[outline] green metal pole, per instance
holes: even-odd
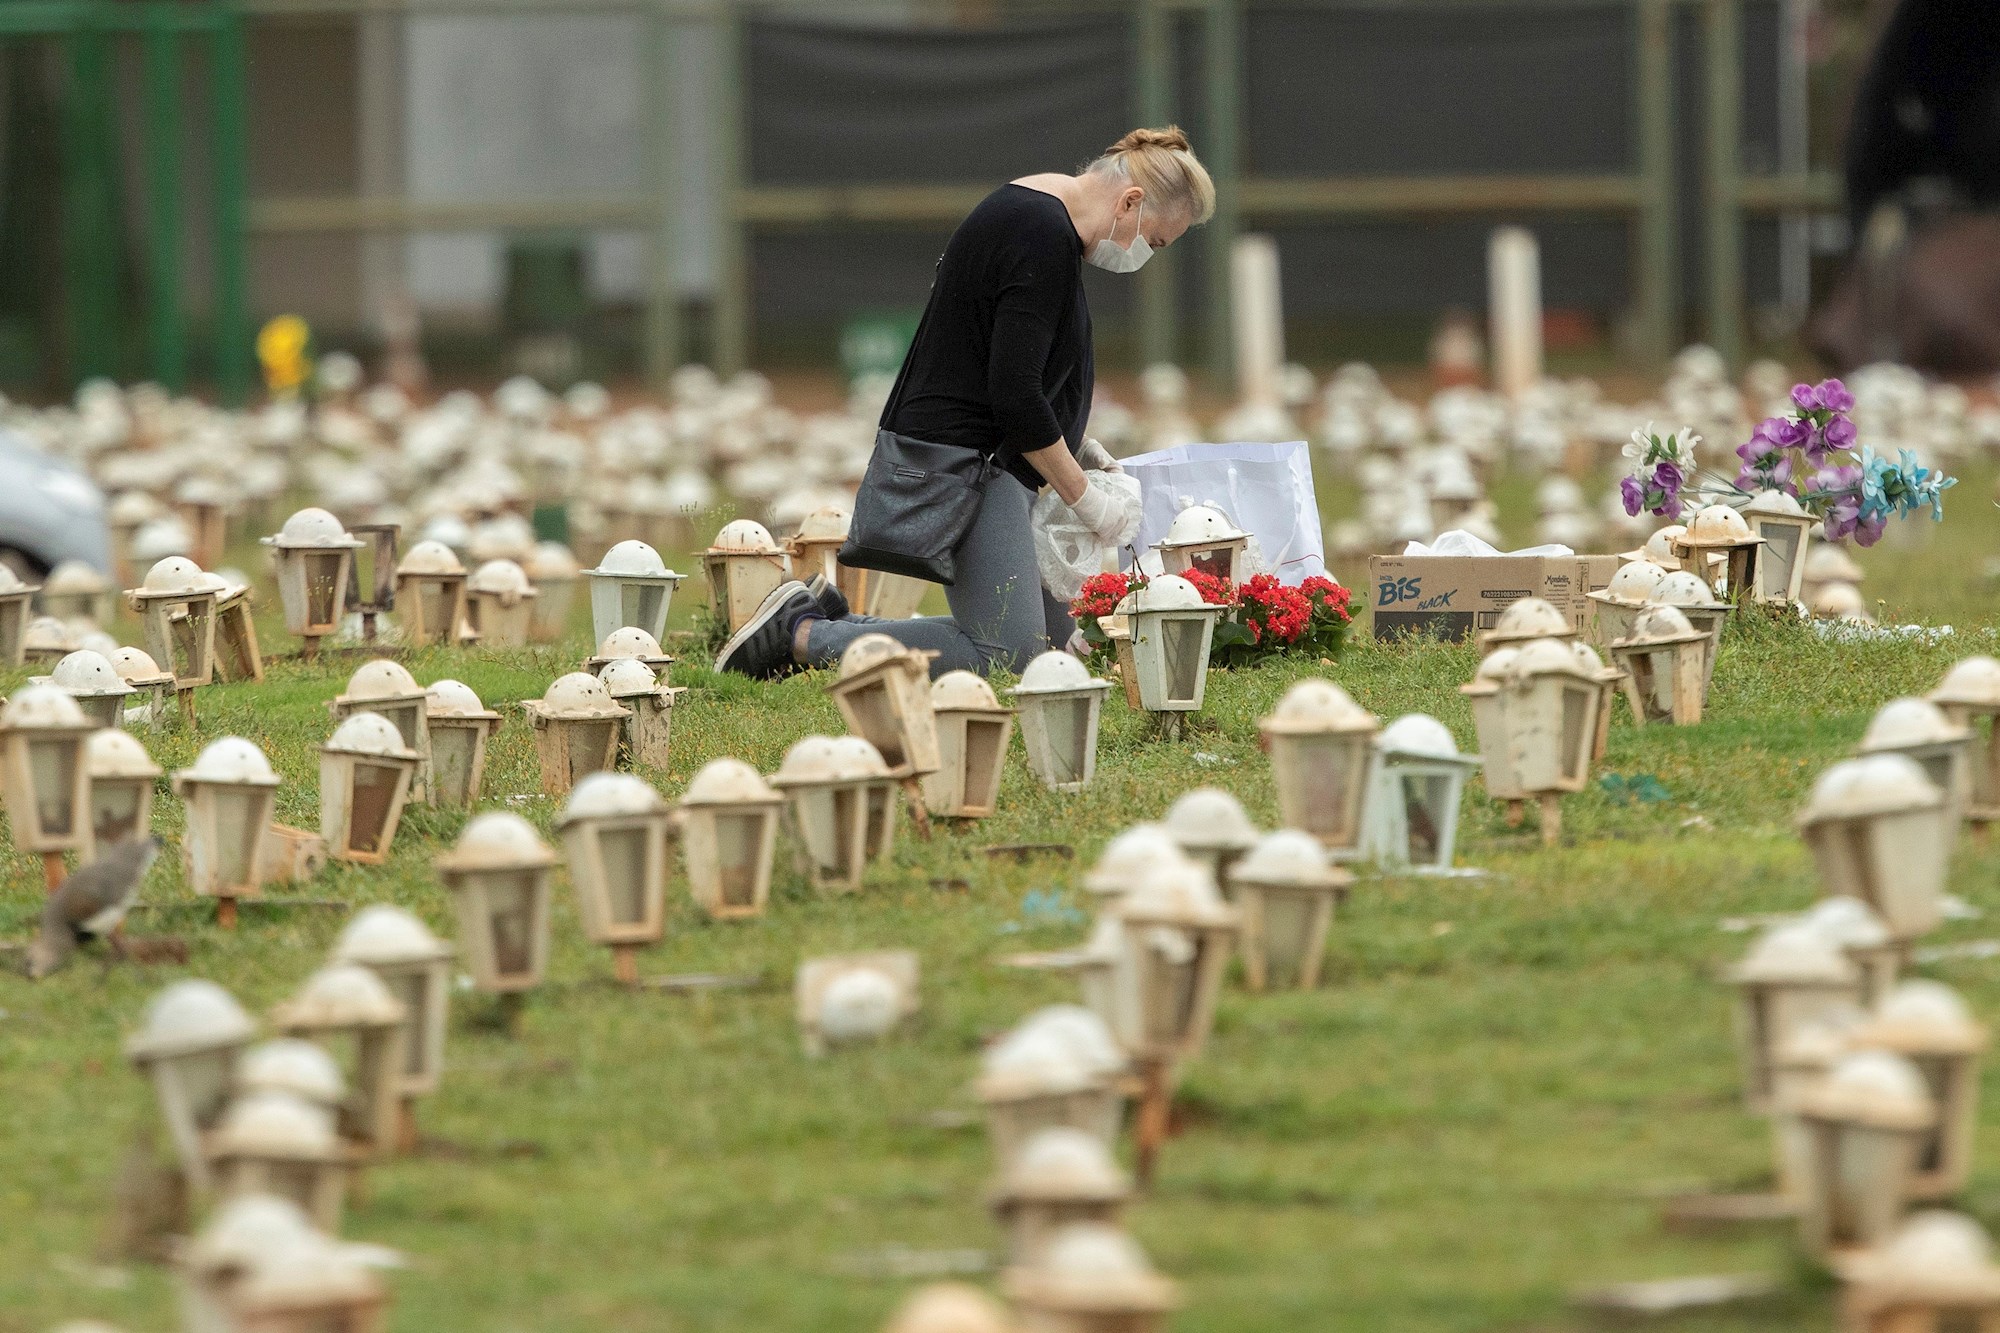
[[[1242,0],[1205,0],[1205,72],[1207,99],[1206,143],[1197,146],[1217,186],[1217,209],[1203,239],[1207,258],[1208,360],[1220,391],[1233,389],[1232,259],[1234,244],[1240,229]]]
[[[1741,0],[1705,0],[1703,16],[1707,60],[1706,191],[1707,298],[1710,342],[1732,368],[1741,364],[1743,353],[1743,308],[1744,266],[1740,203],[1741,43]]]
[[[1639,258],[1636,275],[1640,354],[1648,365],[1660,365],[1674,352],[1679,333],[1679,271],[1673,125],[1674,81],[1672,35],[1673,0],[1637,0],[1635,15],[1639,170],[1642,180],[1643,202],[1638,222]]]
[[[742,126],[745,89],[744,70],[743,13],[736,0],[721,0],[715,11],[719,42],[718,85],[715,102],[715,157],[721,176],[714,198],[717,246],[713,324],[713,368],[725,377],[744,369],[749,359],[751,314],[748,263],[748,223],[743,219],[739,195],[747,179],[747,155]]]
[[[64,105],[65,171],[65,280],[69,307],[71,372],[75,380],[117,374],[116,321],[117,237],[110,213],[112,196],[109,173],[113,168],[109,113],[112,94],[108,38],[98,25],[95,9],[78,9],[69,37],[69,81]]]
[[[1172,17],[1160,0],[1135,0],[1136,118],[1140,125],[1160,127],[1173,120]],[[1142,365],[1176,360],[1179,342],[1177,290],[1178,264],[1172,250],[1156,254],[1139,275],[1138,328]]]
[[[142,51],[150,293],[149,334],[152,376],[175,394],[184,390],[186,382],[186,327],[181,288],[181,194],[178,44],[167,8],[151,3],[144,8]]]
[[[248,204],[246,50],[242,12],[233,4],[218,0],[218,22],[213,32],[211,67],[214,130],[215,248],[216,262],[215,335],[216,379],[222,402],[234,406],[248,401],[252,382],[252,353],[247,276]]]
[[[643,356],[646,380],[657,389],[664,389],[682,354],[682,334],[674,280],[678,246],[673,168],[673,147],[676,142],[669,63],[673,49],[671,23],[664,0],[656,0],[645,9],[643,80],[650,134],[649,139],[648,180],[653,214],[648,236]]]

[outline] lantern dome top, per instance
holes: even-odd
[[[1378,720],[1358,704],[1334,681],[1321,677],[1305,677],[1289,687],[1270,715],[1261,721],[1260,730],[1283,734],[1307,734],[1343,731],[1372,731],[1379,725]]]
[[[1875,911],[1859,899],[1842,894],[1823,899],[1797,918],[1798,923],[1817,932],[1835,946],[1842,949],[1881,947],[1889,943],[1891,938],[1887,925]]]
[[[1745,514],[1799,518],[1809,517],[1796,498],[1786,492],[1773,489],[1765,489],[1757,492],[1743,509]]]
[[[1513,646],[1501,646],[1482,658],[1475,671],[1475,680],[1498,681],[1511,673],[1520,655],[1520,649]]]
[[[310,975],[295,995],[274,1009],[274,1020],[283,1027],[331,1028],[356,1025],[381,1026],[401,1022],[406,1015],[406,1006],[396,998],[375,972],[357,963],[333,962]]]
[[[1830,581],[1818,585],[1809,601],[1809,608],[1813,615],[1827,619],[1848,619],[1866,616],[1866,602],[1858,588],[1852,582]]]
[[[840,755],[831,736],[809,735],[794,743],[787,751],[777,773],[772,780],[773,785],[782,786],[794,783],[829,782],[839,779],[841,767]]]
[[[1603,598],[1630,604],[1644,603],[1653,599],[1653,593],[1668,571],[1649,561],[1634,561],[1620,567],[1599,595]]]
[[[104,631],[94,629],[80,634],[78,641],[78,649],[86,649],[98,653],[109,661],[112,654],[118,650],[119,645],[115,637]]]
[[[581,819],[645,815],[663,809],[663,799],[648,783],[629,773],[598,771],[587,775],[574,785],[558,822],[564,826]]]
[[[1162,820],[1170,835],[1184,848],[1209,848],[1246,849],[1258,840],[1258,831],[1249,819],[1240,802],[1233,794],[1216,787],[1201,787],[1186,792],[1172,803]]]
[[[851,524],[851,512],[845,505],[827,504],[812,510],[801,519],[795,534],[796,540],[804,542],[827,542],[844,539],[848,534]]]
[[[1864,1018],[1858,1009],[1843,1006],[1821,1013],[1813,1019],[1800,1022],[1781,1037],[1773,1049],[1773,1061],[1777,1067],[1787,1069],[1812,1069],[1823,1073],[1853,1049],[1853,1033]]]
[[[203,979],[186,979],[169,984],[149,1002],[139,1030],[126,1041],[126,1055],[136,1060],[172,1057],[242,1044],[255,1035],[256,1025],[231,994],[218,985]]]
[[[857,963],[833,975],[819,995],[816,1025],[823,1039],[834,1044],[871,1040],[884,1036],[897,1024],[904,1012],[903,990],[896,979],[880,967]]]
[[[878,748],[861,736],[843,735],[831,738],[831,746],[837,771],[844,778],[864,778],[887,777],[889,769]]]
[[[1944,796],[1915,761],[1899,753],[1885,752],[1843,761],[1830,767],[1815,783],[1802,816],[1806,820],[1861,817],[1940,806]]]
[[[1751,544],[1761,540],[1752,535],[1741,513],[1727,505],[1718,504],[1707,506],[1695,512],[1686,525],[1686,529],[1677,543],[1683,548],[1719,547]]]
[[[350,701],[401,699],[424,694],[424,688],[417,683],[411,673],[398,662],[384,658],[364,663],[351,674],[343,698]]]
[[[585,672],[571,672],[559,677],[548,686],[539,704],[539,709],[545,716],[559,720],[597,718],[624,714],[626,710],[612,699],[604,685],[597,677]]]
[[[1635,619],[1629,636],[1621,642],[1635,644],[1686,639],[1698,633],[1679,607],[1671,605],[1654,605],[1643,612]]]
[[[196,578],[196,585],[199,590],[216,592],[219,600],[227,600],[247,590],[247,583],[235,582],[225,573],[218,571],[204,571]]]
[[[1912,979],[1901,982],[1878,1002],[1870,1022],[1862,1029],[1862,1040],[1872,1044],[1877,1042],[1903,1051],[1976,1050],[1985,1046],[1985,1031],[1974,1020],[1962,997],[1953,988],[1929,979]]]
[[[1852,1276],[1872,1286],[1880,1284],[1940,1303],[1988,1304],[2000,1294],[2000,1273],[1992,1264],[1990,1239],[1977,1221],[1963,1214],[1942,1210],[1926,1210],[1909,1216],[1887,1242],[1855,1258]]]
[[[1989,709],[2000,709],[2000,662],[1989,656],[1975,655],[1961,660],[1949,670],[1928,698],[1937,703],[1967,705]]]
[[[887,634],[867,633],[855,638],[843,652],[840,659],[838,672],[841,679],[847,679],[889,661],[902,659],[910,650]]]
[[[658,688],[658,680],[651,667],[636,657],[618,657],[604,664],[598,671],[598,678],[610,696],[615,699],[654,694]]]
[[[984,678],[970,671],[956,670],[940,675],[930,686],[933,711],[962,710],[993,710],[1001,707],[990,683]]]
[[[1025,1303],[1046,1303],[1060,1309],[1084,1309],[1164,1311],[1178,1304],[1174,1284],[1154,1271],[1137,1242],[1117,1227],[1101,1222],[1074,1222],[1066,1225],[1049,1238],[1029,1268],[1014,1271],[1010,1284]]]
[[[307,507],[293,513],[285,522],[277,534],[265,540],[266,544],[283,549],[317,548],[322,549],[354,548],[363,544],[348,533],[335,515],[322,508]]]
[[[427,575],[431,576],[460,575],[465,573],[465,567],[451,547],[439,540],[420,540],[408,550],[398,564],[396,570],[398,576]]]
[[[295,1243],[268,1250],[232,1290],[232,1307],[248,1315],[266,1309],[286,1312],[371,1300],[378,1297],[382,1285],[368,1262],[354,1249],[312,1231]]]
[[[1056,1004],[1038,1009],[1023,1020],[1016,1030],[1051,1035],[1063,1043],[1089,1074],[1108,1077],[1124,1072],[1127,1062],[1104,1019],[1093,1011],[1078,1004]]]
[[[1163,824],[1149,822],[1135,825],[1119,833],[1108,843],[1084,878],[1084,888],[1095,893],[1121,894],[1129,890],[1138,879],[1153,872],[1159,866],[1186,860],[1185,852]]]
[[[604,638],[599,648],[599,657],[618,659],[656,658],[662,655],[660,646],[656,638],[645,629],[633,626],[626,626],[614,630]]]
[[[161,772],[160,766],[154,762],[141,742],[129,732],[114,727],[95,731],[86,739],[84,752],[86,768],[93,778],[153,778]]]
[[[121,492],[111,502],[107,509],[107,522],[114,526],[135,527],[160,514],[163,506],[148,492],[134,489]]]
[[[538,867],[552,864],[556,857],[525,818],[510,811],[490,811],[475,816],[465,827],[451,850],[437,858],[436,863],[443,869],[472,871]]]
[[[750,519],[737,519],[723,526],[718,532],[708,551],[720,554],[773,554],[779,550],[769,531],[762,524]]]
[[[1109,687],[1109,682],[1092,678],[1083,662],[1065,651],[1051,650],[1040,654],[1030,661],[1023,671],[1019,682],[1010,692],[1016,694],[1058,693]]]
[[[1674,552],[1674,543],[1686,533],[1686,527],[1680,524],[1669,524],[1658,529],[1649,536],[1642,549],[1647,559],[1671,571],[1678,570],[1680,562]]]
[[[1826,1117],[1891,1128],[1913,1129],[1928,1127],[1935,1119],[1935,1105],[1921,1072],[1905,1057],[1883,1050],[1860,1050],[1840,1058],[1820,1084],[1807,1092],[1801,1100],[1804,1109]]]
[[[332,1120],[324,1108],[288,1092],[269,1090],[240,1095],[230,1103],[214,1136],[214,1148],[219,1152],[249,1153],[288,1158],[332,1157],[339,1149]]]
[[[0,729],[51,729],[80,728],[89,724],[71,693],[55,685],[37,685],[31,684],[15,693],[0,710]]]
[[[1534,678],[1556,674],[1579,676],[1592,674],[1594,669],[1581,659],[1568,640],[1552,638],[1538,638],[1522,644],[1512,666],[1509,676],[1514,679]]]
[[[1229,878],[1256,884],[1293,885],[1303,887],[1338,887],[1350,881],[1350,875],[1330,864],[1324,848],[1316,838],[1299,830],[1280,829],[1266,834],[1230,868]]]
[[[490,595],[519,597],[532,593],[532,586],[521,566],[510,559],[493,559],[479,565],[468,580],[468,588],[475,592]]]
[[[455,679],[442,679],[431,684],[426,691],[426,714],[431,717],[470,717],[493,716],[484,706],[478,695],[469,686]]]
[[[107,658],[123,679],[129,681],[154,681],[166,675],[150,655],[142,649],[135,647],[120,647]]]
[[[314,1235],[313,1227],[301,1208],[290,1199],[268,1194],[249,1193],[234,1196],[219,1203],[208,1224],[192,1241],[186,1255],[191,1268],[203,1272],[252,1267],[274,1249],[286,1248]]]
[[[480,562],[502,558],[524,563],[532,556],[535,546],[533,529],[529,523],[518,515],[509,513],[496,516],[480,522],[473,527],[466,542],[469,557]]]
[[[617,543],[604,553],[595,569],[588,572],[602,576],[623,577],[658,577],[671,573],[655,548],[642,540],[628,539]]]
[[[1163,611],[1200,609],[1208,605],[1191,582],[1177,575],[1165,574],[1152,579],[1145,585],[1124,599],[1119,610],[1125,614]]]
[[[110,581],[95,567],[84,561],[72,559],[59,562],[44,580],[42,587],[44,594],[79,595],[102,593],[110,588]],[[12,587],[20,586],[17,578]],[[7,570],[10,577],[13,571]]]
[[[1808,925],[1789,921],[1767,930],[1753,945],[1747,955],[1729,971],[1730,980],[1740,984],[1805,984],[1848,985],[1858,980],[1858,970],[1834,942]]]
[[[1663,605],[1704,607],[1716,605],[1713,591],[1694,571],[1680,570],[1669,574],[1660,581],[1654,592],[1652,600]]]
[[[1008,1199],[1047,1202],[1117,1201],[1130,1194],[1130,1183],[1100,1138],[1081,1129],[1063,1125],[1041,1129],[1024,1143],[1009,1165],[1001,1190]]]
[[[1891,700],[1878,709],[1865,731],[1859,747],[1861,753],[1958,742],[1968,737],[1966,729],[1952,722],[1937,704],[1925,698],[1905,697]]]
[[[1572,636],[1575,632],[1566,615],[1549,602],[1539,597],[1525,597],[1514,602],[1500,616],[1492,632],[1497,639],[1527,639]]]
[[[978,1085],[979,1096],[988,1100],[1004,1100],[1078,1092],[1097,1086],[1104,1075],[1092,1069],[1060,1033],[1024,1024],[1015,1028],[984,1053]]]
[[[1181,509],[1171,522],[1162,545],[1173,546],[1214,543],[1238,540],[1250,535],[1237,527],[1219,507],[1209,503],[1198,503]]]
[[[1864,579],[1864,572],[1842,545],[1818,541],[1813,545],[1806,558],[1804,576],[1807,581],[1817,583],[1836,582],[1859,583]]]
[[[122,679],[105,655],[88,649],[80,649],[64,656],[51,671],[51,683],[75,695],[129,694],[133,688]]]
[[[1129,923],[1195,928],[1234,926],[1237,914],[1223,901],[1209,872],[1199,865],[1191,863],[1171,866],[1135,885],[1112,909]]]
[[[332,954],[337,961],[373,966],[381,966],[434,961],[452,956],[452,946],[438,938],[412,913],[391,904],[371,904],[356,914],[341,931]]]
[[[1376,745],[1383,753],[1425,758],[1457,758],[1459,752],[1450,730],[1438,719],[1422,713],[1411,713],[1395,719],[1377,736]]]
[[[580,575],[580,565],[571,549],[561,542],[544,541],[536,544],[528,554],[525,570],[535,583],[573,579]]]
[[[681,799],[681,804],[698,806],[767,803],[777,800],[777,793],[769,787],[750,765],[739,759],[725,757],[712,760],[694,775]]]
[[[43,615],[30,618],[23,632],[23,647],[41,652],[61,651],[65,653],[73,651],[79,646],[69,625],[57,617]]]
[[[173,555],[160,560],[151,566],[142,583],[142,590],[151,593],[181,593],[199,590],[200,567],[193,561],[183,556]]]
[[[10,594],[30,591],[28,585],[24,584],[11,568],[0,563],[0,594]]]
[[[339,754],[352,754],[388,758],[413,759],[418,757],[417,752],[406,747],[402,734],[395,725],[379,714],[364,711],[354,713],[343,719],[322,747],[323,751]]]
[[[235,1085],[248,1095],[269,1091],[283,1092],[315,1104],[327,1105],[339,1102],[345,1096],[345,1082],[339,1065],[322,1047],[298,1038],[279,1038],[258,1043],[245,1051],[240,1058],[235,1075]]]
[[[937,1283],[925,1287],[912,1294],[897,1311],[883,1333],[1011,1333],[1013,1324],[999,1304],[977,1288],[962,1283]]]

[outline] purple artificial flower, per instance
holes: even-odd
[[[1871,547],[1885,534],[1889,514],[1881,513],[1871,516],[1858,518],[1853,537],[1859,546]]]
[[[1819,405],[1814,386],[1804,383],[1794,384],[1790,394],[1791,399],[1800,411],[1809,412],[1815,410]]]
[[[1636,517],[1645,507],[1645,487],[1637,476],[1625,476],[1620,483],[1621,499],[1628,515]]]
[[[1656,465],[1653,476],[1653,483],[1670,495],[1676,494],[1684,483],[1685,478],[1681,469],[1673,462],[1663,461]]]
[[[1855,405],[1855,400],[1839,378],[1830,378],[1818,385],[1814,393],[1819,406],[1837,412],[1847,412],[1852,410]]]
[[[1823,519],[1823,533],[1828,542],[1842,542],[1853,534],[1856,528],[1859,512],[1858,498],[1843,498],[1830,503],[1826,508]]]
[[[1808,446],[1813,436],[1813,427],[1809,422],[1793,418],[1773,418],[1767,424],[1773,428],[1770,437],[1774,444],[1784,448],[1799,448]]]
[[[1859,434],[1852,420],[1842,415],[1835,415],[1827,424],[1824,431],[1824,439],[1828,446],[1835,449],[1844,449],[1851,448]]]

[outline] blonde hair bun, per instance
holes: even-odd
[[[1185,133],[1177,125],[1163,128],[1140,128],[1132,130],[1106,150],[1106,155],[1127,153],[1148,148],[1157,148],[1187,152],[1191,151],[1190,142]]]
[[[1215,212],[1215,189],[1212,178],[1193,153],[1187,136],[1177,125],[1160,128],[1134,128],[1104,152],[1086,171],[1120,176],[1145,190],[1145,198],[1161,208],[1184,214],[1192,226],[1207,222]]]

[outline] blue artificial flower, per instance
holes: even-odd
[[[1892,495],[1900,483],[1900,476],[1895,466],[1887,460],[1875,454],[1871,446],[1863,446],[1860,458],[1860,516],[1865,518],[1886,516],[1893,508]]]

